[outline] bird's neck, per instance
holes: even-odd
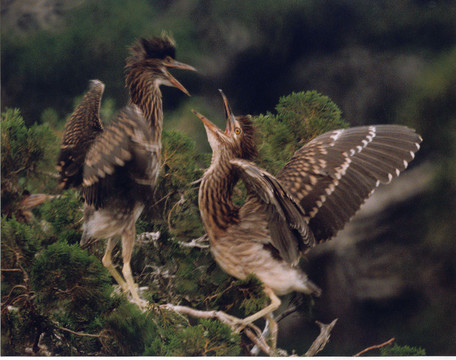
[[[144,114],[146,121],[149,125],[151,130],[153,139],[156,143],[161,144],[161,137],[163,126],[163,115],[162,94],[160,90],[158,81],[152,76],[147,76],[147,73],[140,71],[131,70],[127,75],[126,84],[130,91],[130,102],[138,106]]]
[[[230,225],[239,221],[238,214],[238,208],[233,203],[231,198],[233,193],[234,188],[239,179],[239,177],[227,158],[220,157],[212,161],[211,165],[206,171],[203,176],[199,191],[199,206],[202,220],[211,239],[217,232],[226,230]]]

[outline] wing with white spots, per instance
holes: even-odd
[[[313,246],[315,241],[304,217],[304,211],[291,195],[288,193],[276,178],[250,161],[239,159],[235,159],[230,161],[233,166],[237,169],[250,195],[256,197],[257,200],[264,205],[268,221],[268,226],[270,233],[271,243],[278,251],[281,257],[289,263],[296,265],[299,260],[300,254],[303,249]]]
[[[59,187],[64,188],[71,186],[78,187],[82,182],[82,177],[84,161],[88,150],[97,136],[103,132],[103,129],[99,113],[100,105],[105,85],[100,81],[96,80],[92,80],[88,91],[74,111],[65,126],[64,133],[57,164],[57,168],[60,176],[59,183]]]
[[[114,192],[126,191],[126,187],[137,186],[153,186],[158,178],[160,150],[160,146],[153,142],[151,131],[147,124],[141,111],[136,105],[126,107],[103,133],[96,139],[88,152],[85,160],[83,176],[83,190],[85,202],[98,208],[104,206],[104,200]]]
[[[312,140],[297,151],[292,158],[280,172],[277,177],[285,188],[295,197],[305,212],[305,216],[317,242],[329,240],[337,234],[357,211],[380,183],[388,183],[407,167],[408,163],[413,159],[422,139],[415,131],[404,126],[392,125],[378,125],[372,126],[356,127],[328,132]]]

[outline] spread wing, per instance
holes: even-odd
[[[312,232],[311,232],[305,219],[305,214],[302,208],[286,190],[276,178],[264,170],[258,167],[253,163],[246,160],[239,159],[235,159],[230,162],[238,171],[250,195],[255,197],[266,206],[266,210],[271,240],[271,244],[278,250],[281,257],[286,261],[293,264],[298,262],[301,250],[313,246],[315,242]]]
[[[101,81],[95,80],[91,80],[89,90],[74,111],[65,126],[64,133],[57,164],[57,168],[60,174],[59,187],[67,189],[70,186],[79,186],[82,182],[83,165],[88,150],[95,139],[103,130],[99,112],[101,100],[104,90],[104,85]]]
[[[157,179],[160,166],[160,146],[153,141],[151,131],[144,118],[143,114],[137,106],[133,105],[126,107],[103,133],[93,143],[86,156],[83,174],[83,190],[85,202],[98,208],[103,207],[106,197],[113,193],[130,190],[134,187],[153,186]]]
[[[380,183],[388,183],[407,167],[408,163],[414,158],[414,154],[419,148],[419,143],[423,140],[413,130],[403,126],[391,125],[357,127],[329,132],[316,138],[298,150],[277,176],[281,183],[297,200],[304,211],[310,228],[318,242],[329,240],[337,234],[357,211]]]

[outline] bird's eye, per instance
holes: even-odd
[[[239,135],[241,133],[241,129],[237,127],[234,129],[234,133],[237,135]]]

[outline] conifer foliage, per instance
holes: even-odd
[[[165,303],[180,304],[203,310],[221,310],[238,317],[244,317],[257,311],[267,303],[261,284],[253,275],[242,282],[229,277],[214,262],[205,242],[197,204],[198,181],[208,164],[208,155],[197,153],[194,141],[181,132],[165,131],[163,135],[162,170],[153,201],[138,222],[138,238],[132,260],[133,273],[140,287],[146,288],[142,295],[153,305],[144,314],[121,295],[101,262],[103,247],[100,241],[83,250],[79,247],[82,203],[79,194],[70,189],[34,209],[32,221],[24,222],[18,217],[20,196],[25,190],[32,194],[44,191],[57,194],[54,181],[48,173],[55,162],[57,134],[47,125],[25,126],[18,110],[7,110],[2,116],[2,205],[6,209],[2,219],[2,355],[42,354],[63,355],[170,355],[175,356],[242,355],[248,340],[217,320],[191,319],[157,306]],[[258,116],[254,120],[259,129],[260,164],[273,173],[278,171],[300,144],[326,131],[347,126],[338,107],[326,97],[315,92],[294,93],[282,98],[276,108],[277,112]],[[121,260],[117,252],[113,260],[120,265]],[[189,246],[196,238],[201,246]],[[238,191],[239,202],[243,200],[242,191]]]

